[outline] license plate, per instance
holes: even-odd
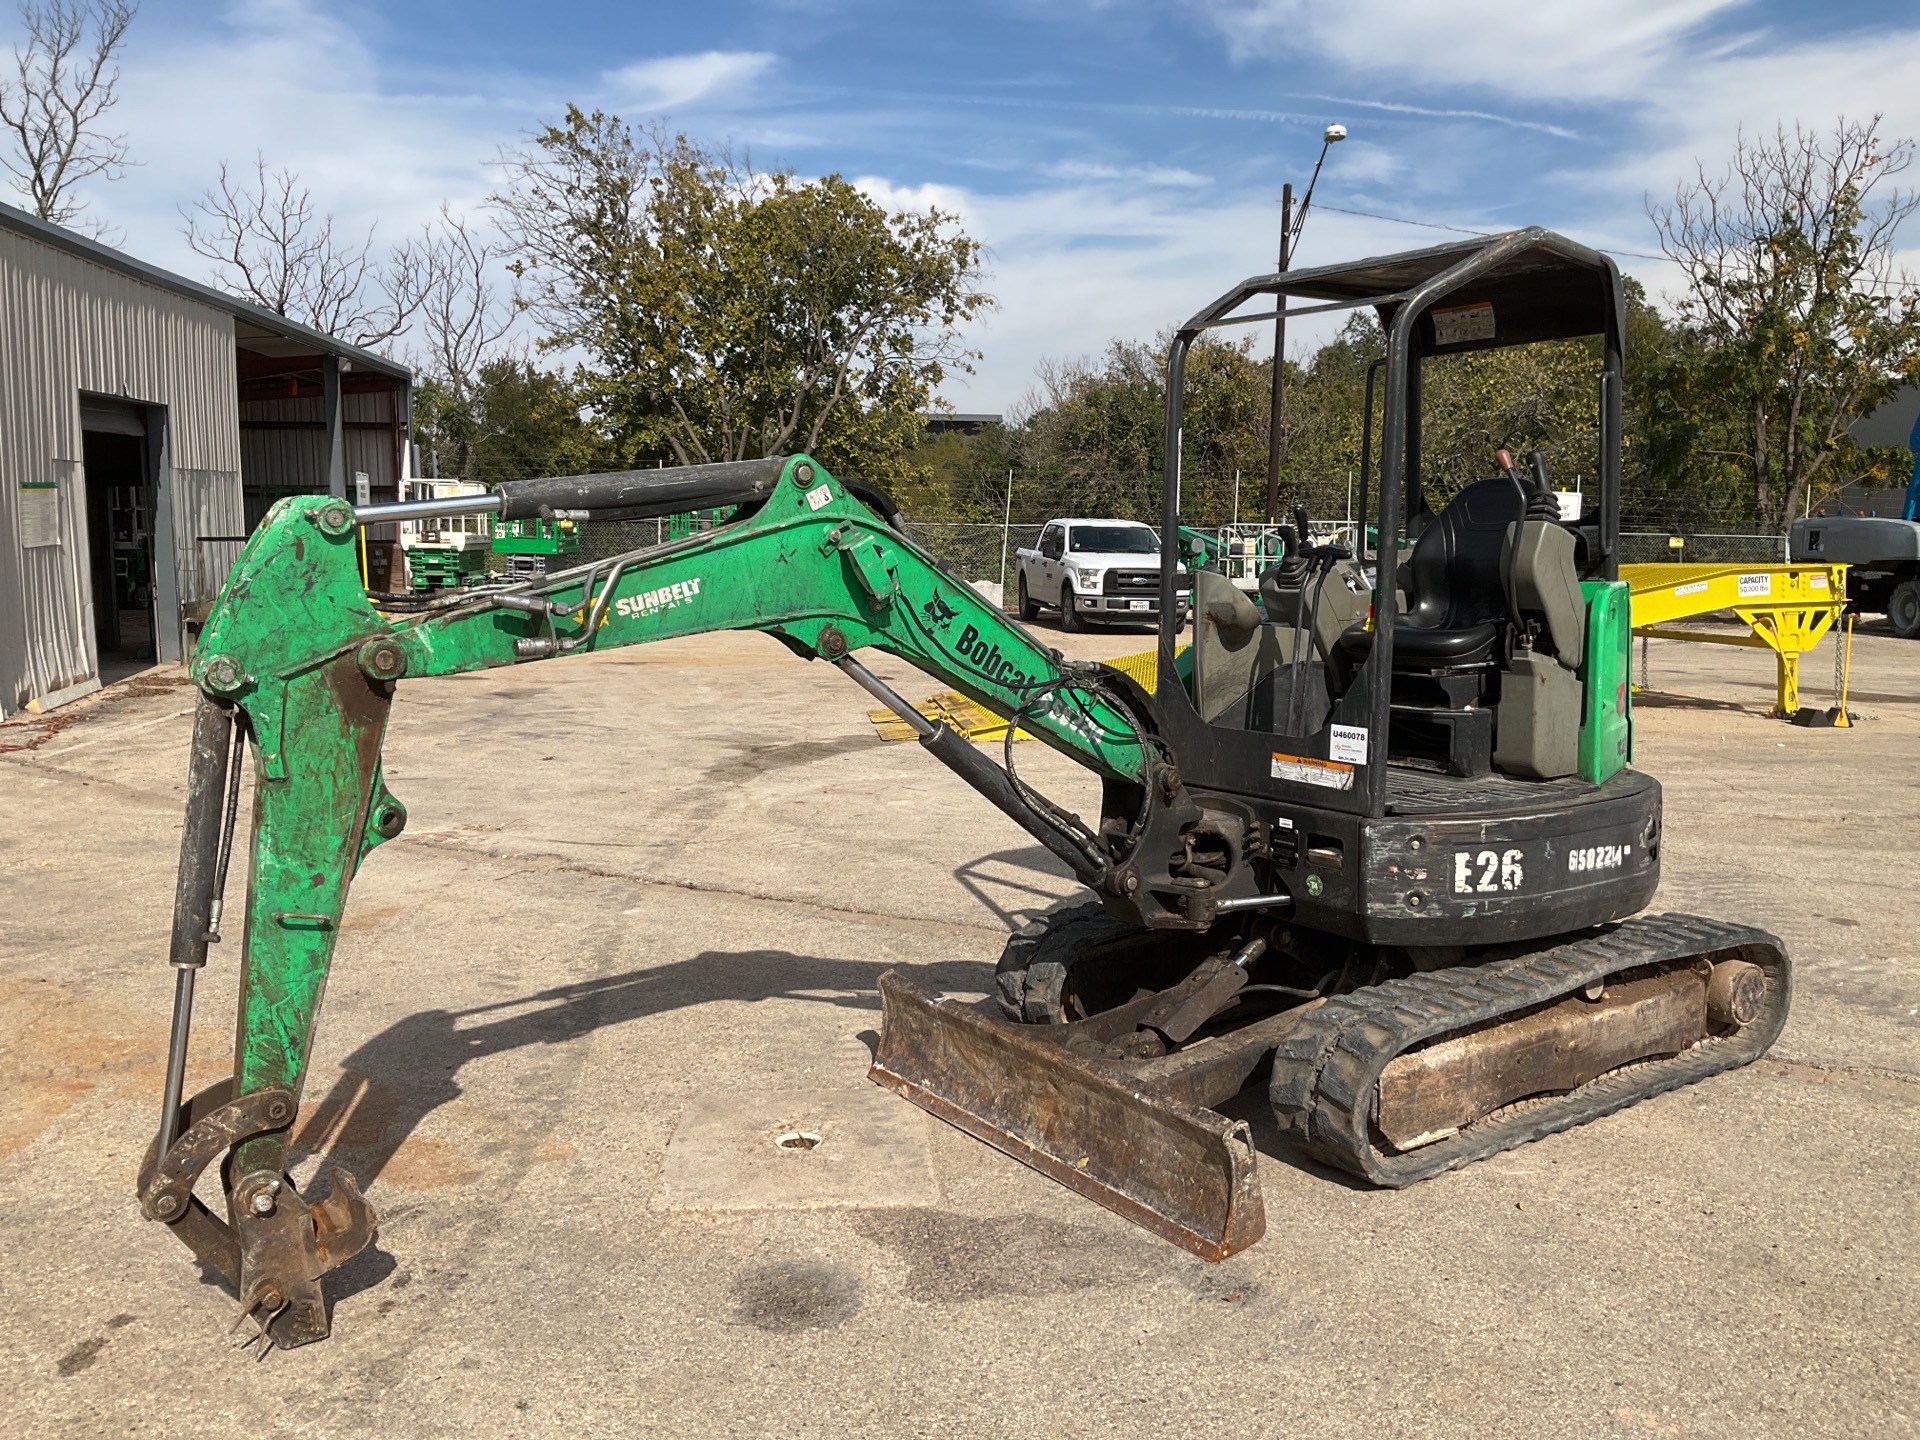
[[[1149,608],[1151,602],[1143,600],[1134,600],[1129,602],[1129,609],[1137,611],[1143,611]]]

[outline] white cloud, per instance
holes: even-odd
[[[1208,177],[1184,168],[1155,165],[1119,166],[1100,163],[1063,161],[1046,166],[1046,173],[1053,178],[1071,181],[1112,181],[1131,182],[1149,186],[1183,188],[1202,188],[1212,183]]]
[[[1316,96],[1337,105],[1432,118],[1477,120],[1515,128],[1532,130],[1570,140],[1579,138],[1577,132],[1564,126],[1513,117],[1480,109],[1426,107],[1403,103],[1333,96]]]
[[[852,182],[854,187],[889,212],[924,212],[935,209],[965,220],[970,202],[968,192],[958,187],[935,184],[899,185],[878,176],[860,176]]]
[[[513,85],[489,87],[487,97],[407,94],[382,89],[379,62],[354,32],[327,12],[290,0],[241,6],[196,24],[191,32],[144,36],[126,55],[115,127],[127,131],[136,165],[119,182],[89,187],[92,215],[122,231],[128,252],[196,278],[206,278],[207,263],[189,251],[180,235],[181,212],[214,183],[221,161],[245,170],[262,154],[270,167],[294,169],[313,192],[317,209],[333,213],[346,231],[361,233],[377,222],[380,239],[394,241],[434,216],[443,198],[457,210],[473,209],[491,188],[486,163],[495,149],[546,113]]]
[[[755,79],[772,65],[776,57],[766,52],[708,51],[696,54],[638,61],[606,74],[607,86],[626,103],[647,111],[666,112],[702,99],[727,94]]]
[[[1359,71],[1398,73],[1438,87],[1458,87],[1480,99],[1510,96],[1591,101],[1640,94],[1647,79],[1708,20],[1742,6],[1747,0],[1348,0],[1336,5],[1317,0],[1195,0],[1241,58],[1269,57],[1290,50],[1315,49]]]
[[[971,328],[971,345],[984,354],[976,376],[952,376],[942,396],[961,410],[1006,412],[1029,387],[1042,358],[1066,359],[1099,353],[1113,339],[1147,340],[1178,325],[1242,278],[1271,271],[1279,211],[1270,198],[1242,197],[1211,204],[1190,194],[1108,181],[1042,188],[1006,196],[941,188],[937,200],[990,248],[988,289],[1000,303]],[[1435,239],[1374,219],[1316,212],[1302,261],[1309,264],[1411,248]],[[1346,317],[1337,313],[1294,324],[1289,331],[1289,354],[1304,355],[1332,336]],[[923,193],[867,179],[868,193]],[[1269,344],[1270,330],[1257,326],[1256,344]]]

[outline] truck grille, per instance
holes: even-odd
[[[1159,586],[1159,570],[1108,570],[1104,576],[1103,593],[1146,597],[1157,594]]]

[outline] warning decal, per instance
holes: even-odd
[[[1489,300],[1474,304],[1430,311],[1434,327],[1436,346],[1445,346],[1495,338],[1495,309]]]
[[[1335,790],[1349,790],[1353,787],[1354,769],[1352,765],[1321,759],[1273,753],[1271,757],[1271,778],[1293,781]]]

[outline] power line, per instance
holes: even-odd
[[[1479,236],[1487,236],[1500,232],[1490,232],[1434,222],[1423,221],[1336,206],[1323,201],[1320,208],[1364,218],[1370,218],[1408,225]]]
[[[1435,222],[1424,221],[1336,206],[1321,201],[1321,208],[1364,218],[1369,218],[1407,225],[1478,236],[1488,236],[1500,233],[1474,229]],[[1604,253],[1620,256],[1653,260],[1662,260],[1669,257],[1650,253],[1600,247]]]

